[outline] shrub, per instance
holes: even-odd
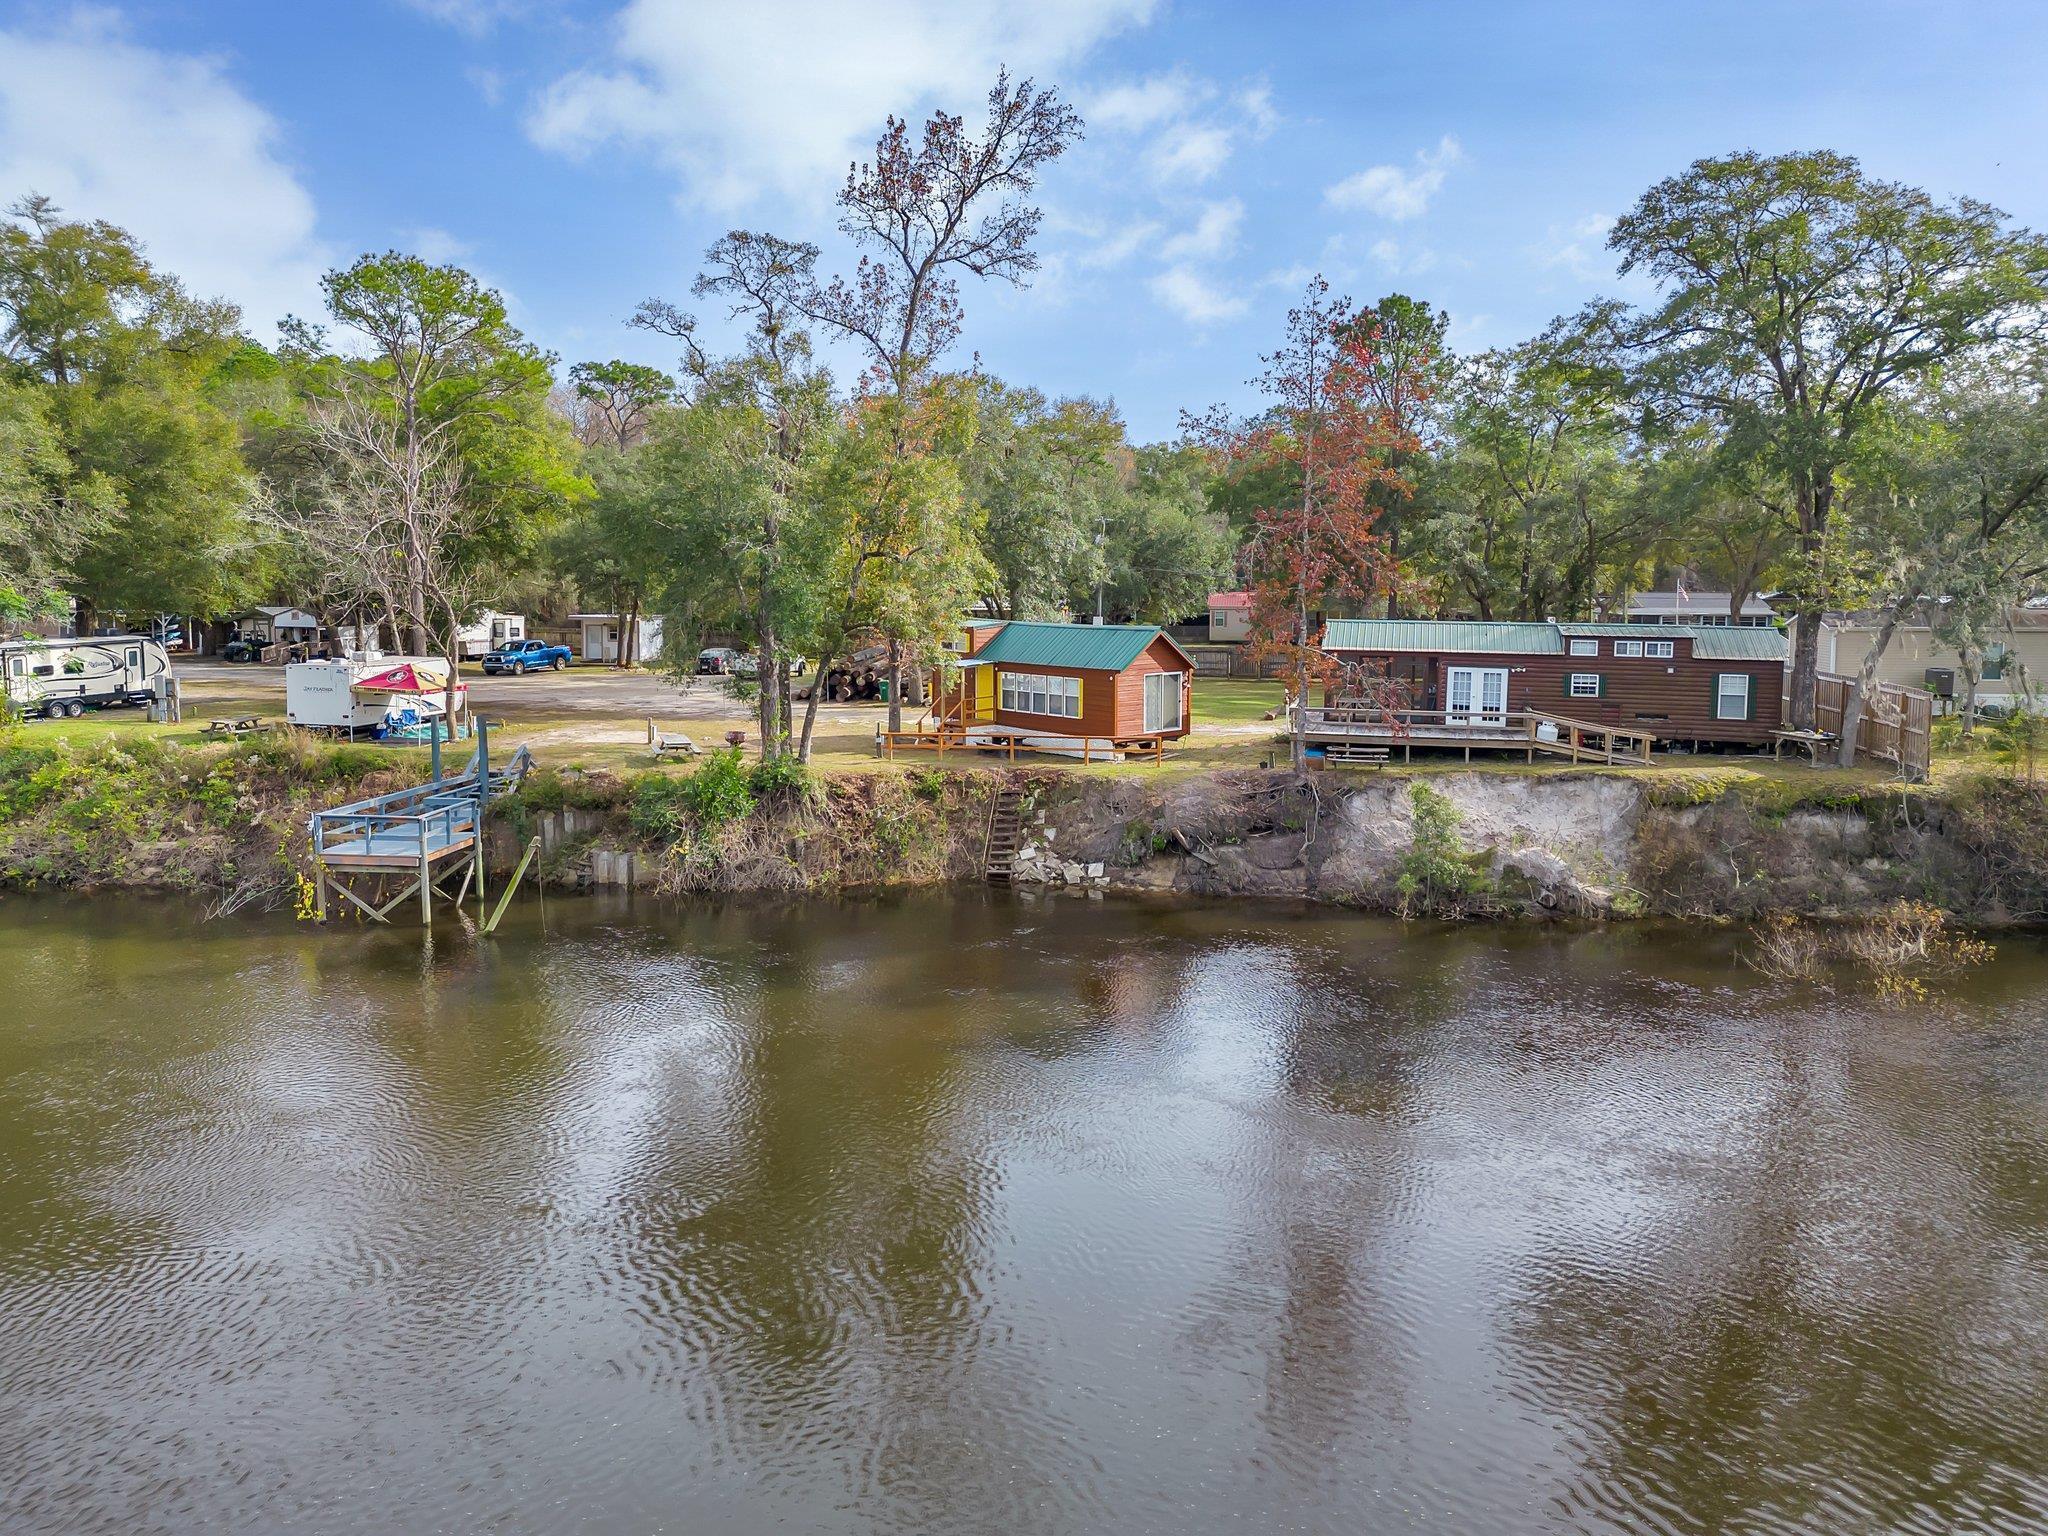
[[[784,752],[753,766],[747,777],[747,784],[754,798],[761,803],[790,805],[810,803],[819,798],[821,787],[815,770],[791,752]]]
[[[711,754],[698,768],[679,782],[679,798],[698,827],[708,831],[744,819],[755,809],[756,800],[740,749],[734,748]]]
[[[673,841],[685,829],[686,813],[681,799],[685,780],[658,774],[648,774],[637,780],[629,810],[629,820],[636,833],[646,838]]]
[[[1492,882],[1475,856],[1464,848],[1458,832],[1462,819],[1452,801],[1426,784],[1417,782],[1410,789],[1413,818],[1413,836],[1410,850],[1401,860],[1396,886],[1402,915],[1459,915],[1472,910],[1476,900],[1492,892]]]

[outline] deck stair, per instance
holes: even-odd
[[[1009,884],[1013,878],[1016,859],[1021,848],[1024,832],[1023,822],[1024,792],[1016,787],[1001,788],[992,802],[984,853],[985,878],[992,883]]]

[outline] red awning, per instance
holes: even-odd
[[[412,662],[406,662],[356,681],[352,686],[356,691],[423,694],[441,692],[447,684],[447,674],[434,667],[416,667]],[[457,692],[465,691],[459,684]]]

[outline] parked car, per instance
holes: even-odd
[[[759,657],[755,652],[741,652],[731,659],[729,670],[740,677],[757,678],[759,673]],[[805,675],[808,665],[807,660],[801,656],[790,656],[785,653],[782,659],[789,664],[791,676],[800,677]]]
[[[486,674],[508,673],[520,676],[529,671],[546,669],[559,671],[566,668],[572,659],[570,648],[538,639],[525,639],[511,642],[487,653],[481,663]]]
[[[712,647],[701,650],[697,659],[696,671],[698,675],[727,675],[735,672],[736,664],[741,658],[738,652],[728,647]]]

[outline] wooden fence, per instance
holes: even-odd
[[[1863,760],[1895,765],[1902,775],[1919,783],[1929,778],[1932,744],[1933,695],[1926,690],[1879,681],[1865,698],[1857,734],[1856,755]],[[1854,679],[1824,672],[1817,679],[1815,728],[1839,734]]]

